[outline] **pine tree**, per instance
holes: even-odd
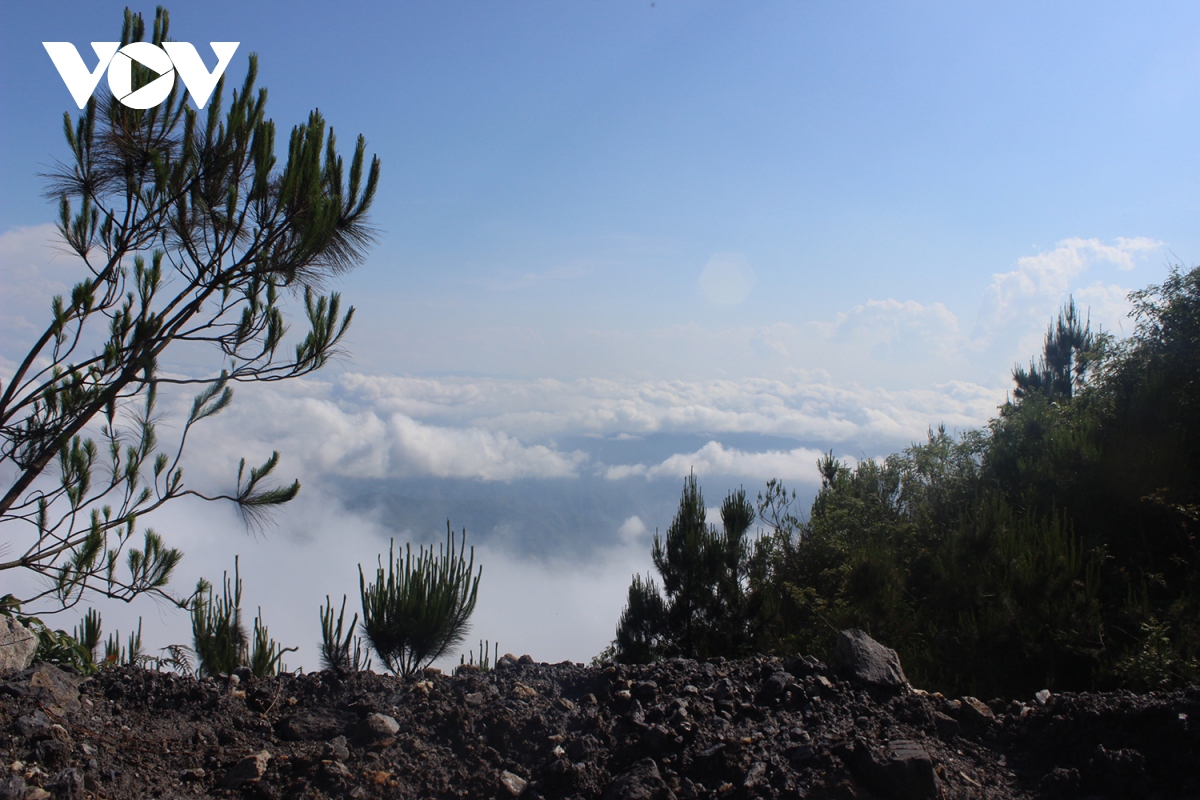
[[[755,518],[754,506],[746,499],[744,490],[730,493],[721,507],[722,530],[708,524],[703,497],[694,474],[685,480],[678,511],[664,537],[655,536],[652,554],[665,594],[665,599],[652,578],[635,575],[628,593],[627,604],[618,623],[615,647],[617,659],[627,663],[643,663],[667,656],[678,655],[690,658],[739,655],[748,645],[750,615],[754,609],[746,591],[750,549],[746,536]]]
[[[265,116],[266,89],[256,89],[257,59],[251,54],[245,82],[223,113],[223,78],[202,114],[190,107],[179,82],[163,104],[146,110],[129,109],[109,95],[92,99],[76,121],[67,113],[64,126],[70,157],[51,177],[50,194],[59,200],[58,230],[65,247],[81,260],[82,281],[51,303],[50,321],[26,354],[9,354],[16,370],[0,386],[0,470],[12,483],[0,489],[0,517],[6,544],[0,570],[27,569],[49,579],[46,590],[18,599],[26,603],[49,596],[60,608],[76,604],[89,591],[127,601],[144,592],[161,594],[182,554],[149,529],[136,547],[136,523],[171,500],[187,495],[234,502],[251,525],[267,510],[296,496],[300,483],[271,487],[265,481],[279,461],[276,452],[259,468],[239,468],[235,490],[207,495],[184,486],[181,455],[193,425],[229,406],[233,384],[290,379],[318,370],[337,352],[354,310],[343,312],[338,294],[320,295],[325,281],[360,264],[373,235],[365,217],[375,195],[380,169],[378,158],[366,166],[364,138],[359,137],[347,169],[319,112],[291,130],[282,164],[277,161],[274,123]],[[202,386],[174,444],[161,445],[155,424],[159,389]],[[160,372],[159,364],[170,352],[215,349],[212,371],[186,377]],[[125,11],[122,45],[149,37],[156,46],[168,39],[169,14],[160,8],[149,32],[141,16]],[[309,330],[288,352],[284,300],[302,297]],[[134,89],[159,77],[135,63]]]
[[[1069,400],[1076,394],[1093,362],[1092,355],[1097,341],[1090,329],[1090,320],[1081,320],[1072,296],[1060,312],[1056,321],[1049,325],[1045,338],[1043,353],[1036,366],[1031,359],[1029,370],[1018,367],[1013,370],[1015,385],[1014,394],[1018,401],[1036,394],[1043,395],[1052,401]]]

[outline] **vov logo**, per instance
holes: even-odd
[[[92,42],[91,46],[99,60],[94,70],[89,70],[74,45],[69,42],[42,42],[78,107],[83,109],[96,88],[103,72],[107,71],[109,88],[118,101],[129,108],[148,109],[163,102],[173,89],[176,71],[199,109],[203,109],[237,49],[240,42],[209,42],[218,60],[216,67],[210,73],[192,44],[185,42],[163,42],[161,47],[145,42],[133,42],[122,47],[119,42]],[[134,61],[157,73],[158,77],[135,91],[132,86],[132,67]]]

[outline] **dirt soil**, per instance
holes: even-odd
[[[405,681],[369,672],[342,676],[326,672],[254,680],[248,676],[202,680],[133,668],[110,668],[87,680],[42,664],[0,681],[0,799],[77,798],[594,798],[636,800],[655,798],[1200,798],[1200,687],[1159,694],[1066,694],[990,702],[854,684],[813,658],[697,662],[680,660],[642,667],[539,664],[505,657],[495,669]]]

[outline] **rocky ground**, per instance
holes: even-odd
[[[491,672],[467,671],[406,682],[385,675],[317,673],[261,679],[202,680],[133,668],[109,668],[86,680],[41,664],[0,680],[0,798],[175,798],[205,796],[239,798],[606,798],[986,798],[1079,797],[1200,798],[1200,687],[1160,694],[1066,694],[1006,700],[953,699],[843,676],[812,658],[698,662],[680,660],[642,667],[541,664],[505,657]]]

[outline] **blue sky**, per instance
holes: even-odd
[[[868,458],[901,448],[941,422],[956,430],[983,424],[1003,399],[1013,364],[1034,355],[1048,319],[1071,293],[1106,330],[1127,331],[1125,293],[1162,279],[1169,263],[1196,263],[1200,108],[1200,7],[1184,3],[720,3],[644,2],[343,3],[174,3],[171,32],[213,62],[207,41],[241,41],[228,76],[240,82],[248,52],[258,52],[272,118],[285,131],[319,107],[347,150],[360,132],[384,163],[373,219],[380,239],[365,263],[336,287],[359,310],[345,362],[300,385],[245,390],[194,451],[193,475],[219,484],[238,457],[278,448],[307,493],[265,540],[245,540],[230,519],[166,518],[189,550],[188,575],[219,572],[232,547],[265,570],[289,547],[319,583],[332,546],[350,563],[372,561],[388,535],[436,538],[440,519],[465,517],[497,568],[490,612],[481,604],[476,629],[548,660],[588,658],[610,638],[631,569],[648,568],[648,531],[666,526],[684,473],[695,467],[714,504],[737,484],[754,491],[773,475],[811,492],[817,452]],[[51,249],[53,205],[41,197],[43,172],[65,154],[60,117],[74,106],[41,41],[95,42],[117,38],[123,3],[8,3],[0,10],[0,287],[0,373],[10,368],[53,295],[72,282],[76,265]],[[592,621],[555,627],[537,619],[550,595]],[[261,602],[278,613],[314,599],[265,581]],[[277,624],[307,642],[312,620]],[[317,593],[352,591],[354,573]]]

